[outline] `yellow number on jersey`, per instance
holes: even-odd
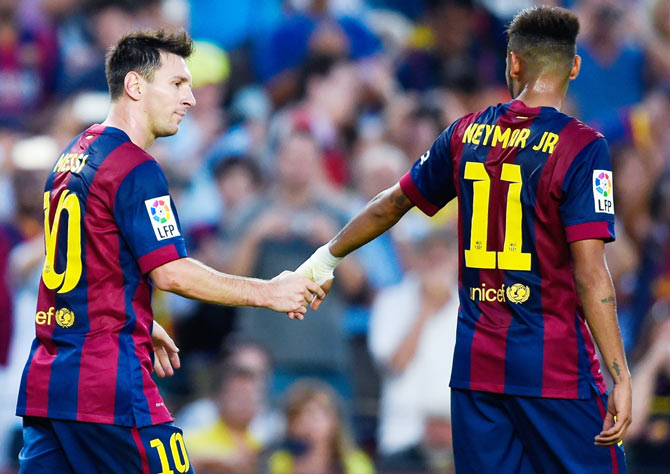
[[[473,209],[472,214],[470,248],[465,250],[465,265],[470,268],[480,268],[491,269],[496,268],[496,256],[497,258],[497,267],[504,270],[518,270],[529,271],[531,267],[531,254],[527,252],[522,252],[522,217],[521,192],[523,184],[520,165],[504,163],[502,168],[501,179],[510,183],[507,197],[506,220],[505,236],[503,250],[499,252],[489,251],[487,247],[490,189],[491,185],[490,178],[483,163],[477,162],[466,162],[464,177],[469,180],[473,180]]]
[[[44,221],[46,256],[42,274],[42,277],[46,287],[51,290],[58,288],[58,293],[66,293],[75,288],[81,278],[82,270],[81,247],[81,210],[79,200],[75,194],[65,190],[60,196],[55,213],[53,223],[50,222],[50,191],[44,192]],[[57,240],[59,228],[63,211],[67,211],[68,215],[67,242],[67,254],[65,270],[61,273],[57,272],[55,266]]]
[[[465,251],[465,263],[467,267],[493,269],[496,265],[496,253],[487,249],[488,223],[488,214],[490,191],[490,179],[483,163],[475,162],[466,162],[464,179],[473,180],[473,207],[471,229],[470,249]]]
[[[190,467],[190,462],[186,450],[183,438],[181,433],[173,433],[170,438],[170,445],[172,457],[176,468],[179,473],[184,473],[188,471]],[[157,449],[158,454],[161,465],[161,472],[157,474],[174,474],[174,470],[171,470],[164,443],[158,438],[157,438],[150,441],[150,446]]]

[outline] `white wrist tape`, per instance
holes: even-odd
[[[319,248],[303,263],[296,269],[296,273],[312,280],[318,284],[322,285],[329,280],[334,279],[334,270],[343,258],[333,256],[330,251],[327,243]]]

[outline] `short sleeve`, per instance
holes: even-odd
[[[456,191],[453,176],[453,159],[450,144],[452,135],[459,121],[456,121],[439,136],[432,145],[430,149],[419,158],[408,172],[401,178],[400,183],[401,188],[410,201],[426,214],[432,216],[456,196]]]
[[[141,163],[128,173],[117,190],[114,207],[114,215],[118,226],[123,237],[139,265],[141,271],[144,275],[157,267],[173,260],[188,256],[175,207],[169,194],[167,181],[162,170],[157,162],[151,160]]]
[[[603,138],[598,138],[589,144],[576,156],[566,174],[561,189],[563,198],[560,207],[560,213],[568,242],[590,239],[602,239],[606,241],[611,241],[615,239],[614,223],[613,178],[607,141]]]

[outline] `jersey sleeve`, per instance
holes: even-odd
[[[458,123],[457,121],[439,135],[430,149],[419,158],[408,172],[401,178],[400,183],[401,188],[410,201],[426,214],[432,216],[456,196],[456,191],[453,176],[453,163],[450,143],[452,135]]]
[[[604,138],[598,138],[589,144],[579,153],[570,166],[565,176],[561,190],[563,198],[560,207],[560,213],[568,242],[590,239],[602,239],[606,241],[611,241],[615,239],[614,221],[613,180],[608,145]]]
[[[169,194],[167,180],[157,161],[150,160],[142,163],[130,171],[123,180],[117,191],[114,206],[114,215],[121,233],[139,265],[141,271],[144,275],[157,267],[173,260],[188,256],[175,207]]]

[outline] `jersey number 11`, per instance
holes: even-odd
[[[529,271],[531,267],[531,254],[527,252],[522,252],[522,207],[521,202],[522,178],[520,165],[503,163],[500,180],[510,182],[507,198],[505,237],[502,251],[491,251],[487,249],[489,214],[489,204],[491,181],[483,163],[477,162],[466,162],[464,175],[465,179],[474,181],[473,186],[473,205],[470,238],[470,249],[465,250],[465,267],[473,268]]]

